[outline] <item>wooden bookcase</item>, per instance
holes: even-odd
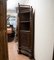
[[[27,5],[19,5],[18,8],[18,21],[17,30],[17,34],[19,46],[18,45],[19,50],[19,54],[23,54],[30,57],[30,58],[34,60],[34,25],[33,12],[33,8],[31,6]]]

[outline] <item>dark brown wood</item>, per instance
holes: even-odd
[[[6,34],[7,36],[6,31],[6,24],[7,26],[6,21],[6,0],[0,0],[0,60],[8,60],[8,56],[7,43],[7,39],[5,38],[7,38]]]
[[[28,5],[29,6],[25,5],[19,5],[18,10],[18,21],[17,30],[17,34],[18,38],[17,39],[19,43],[18,49],[19,47],[19,53],[23,54],[30,57],[32,60],[34,60],[34,25],[33,12],[33,8]]]

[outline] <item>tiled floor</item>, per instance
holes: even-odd
[[[8,48],[9,60],[31,60],[29,58],[23,55],[19,55],[17,52],[17,43],[13,41],[14,42],[9,42],[8,44]]]

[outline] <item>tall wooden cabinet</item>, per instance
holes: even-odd
[[[33,8],[31,6],[27,5],[19,5],[18,8],[18,20],[17,33],[19,45],[18,47],[19,49],[19,55],[20,53],[30,57],[30,58],[34,60],[34,25],[33,12]]]
[[[7,53],[8,49],[7,51],[7,46],[6,33],[6,0],[0,0],[0,60],[8,60],[8,51]]]

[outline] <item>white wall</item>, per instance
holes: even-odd
[[[36,0],[36,16],[35,21],[36,19],[35,24],[35,54],[36,60],[52,60],[53,44],[53,13],[54,15],[53,10],[53,0]]]
[[[53,4],[53,0],[32,0],[30,1],[29,3],[31,3],[31,2],[32,1],[32,3],[33,4],[30,4],[34,7],[35,11],[35,59],[38,60],[52,60],[53,48],[53,36],[54,38],[53,34],[53,30],[54,26],[53,28],[54,24],[53,26],[54,20],[53,22],[54,16],[54,15],[53,11],[54,13],[53,6],[54,8]],[[33,5],[34,4],[36,5]]]
[[[54,4],[53,4],[53,11],[54,11]],[[53,44],[54,44],[54,40],[53,40]],[[54,29],[53,29],[54,32]],[[53,15],[54,16],[54,14]],[[54,25],[53,26],[54,27]],[[53,2],[54,3],[54,2]],[[53,13],[54,13],[54,12]],[[53,21],[54,22],[54,21]]]
[[[23,4],[27,3],[29,1],[27,0],[7,0],[7,9],[15,10],[16,8],[17,6],[18,8],[18,3]]]

